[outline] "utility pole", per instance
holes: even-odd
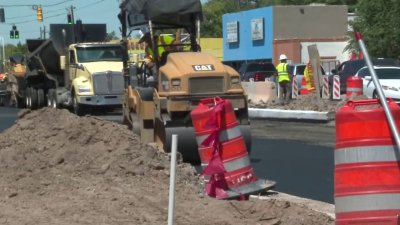
[[[46,28],[47,27],[43,26],[43,30],[40,26],[40,38],[42,39],[46,39]]]
[[[69,10],[69,14],[71,18],[71,28],[72,26],[71,30],[72,38],[72,43],[75,43],[76,42],[75,33],[75,26],[74,13],[74,9],[73,5],[71,5]]]

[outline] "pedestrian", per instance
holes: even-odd
[[[279,94],[278,98],[279,98],[281,104],[284,104],[289,102],[290,96],[290,89],[291,77],[289,74],[287,67],[287,57],[285,54],[281,54],[279,58],[280,62],[276,67],[278,84],[279,84]]]

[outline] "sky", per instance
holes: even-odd
[[[40,32],[46,27],[46,37],[48,37],[49,28],[49,24],[60,24],[67,23],[67,14],[69,9],[73,6],[75,20],[81,19],[83,23],[106,23],[108,33],[115,31],[118,37],[120,36],[118,15],[119,11],[119,0],[0,0],[0,8],[4,8],[5,14],[5,23],[0,23],[0,41],[4,40],[4,44],[11,44],[15,45],[19,43],[24,44],[26,39],[34,39],[42,37]],[[43,17],[43,22],[37,22],[36,11],[32,8],[39,5],[42,5]],[[21,38],[17,39],[10,39],[10,31],[15,24]],[[202,4],[208,1],[206,0],[201,0]]]
[[[5,44],[11,44],[15,45],[19,42],[24,45],[26,39],[35,39],[40,37],[40,30],[46,27],[46,37],[48,37],[49,28],[49,24],[62,24],[67,23],[67,14],[69,9],[73,6],[75,20],[81,19],[83,23],[93,23],[97,24],[102,23],[106,23],[107,27],[107,33],[114,31],[116,32],[117,36],[120,36],[119,26],[119,21],[117,17],[119,10],[119,0],[0,0],[0,8],[4,8],[5,14],[5,23],[0,23],[0,35],[4,41]],[[37,22],[36,11],[32,8],[38,5],[41,5],[43,10],[43,22]],[[15,24],[21,38],[17,39],[10,39],[10,31]]]

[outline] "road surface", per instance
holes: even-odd
[[[251,156],[252,164],[258,176],[261,178],[273,180],[277,182],[275,190],[294,195],[330,203],[333,203],[333,189],[334,155],[335,129],[333,123],[314,123],[288,122],[261,120],[252,120],[253,147]]]

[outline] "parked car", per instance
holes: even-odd
[[[400,103],[400,67],[376,66],[374,66],[375,71],[385,96],[391,98],[398,103]],[[355,76],[361,77],[363,81],[363,93],[366,97],[371,98],[378,98],[376,87],[373,81],[370,73],[368,67],[365,66],[358,71]]]
[[[346,93],[347,83],[347,79],[350,77],[355,75],[362,67],[366,66],[366,64],[364,59],[358,59],[356,60],[350,60],[342,62],[339,66],[337,70],[331,70],[332,74],[336,74],[339,75],[340,79],[340,90],[341,94]],[[400,66],[400,64],[399,60],[387,58],[386,59],[382,58],[371,59],[373,65],[380,66]],[[332,81],[333,75],[329,80],[330,85],[332,86]]]
[[[242,64],[238,71],[241,77],[242,82],[243,81],[250,81],[251,77],[255,81],[265,81],[265,79],[270,79],[268,80],[274,81],[274,75],[276,70],[274,65],[273,63],[265,62],[252,62],[250,63],[246,63]]]
[[[297,85],[298,83],[298,90],[300,94],[301,88],[301,82],[304,75],[304,71],[306,67],[306,64],[302,63],[303,64],[289,64],[288,66],[288,70],[289,74],[294,75],[296,75]],[[325,75],[325,72],[322,66],[321,67],[322,75]]]

